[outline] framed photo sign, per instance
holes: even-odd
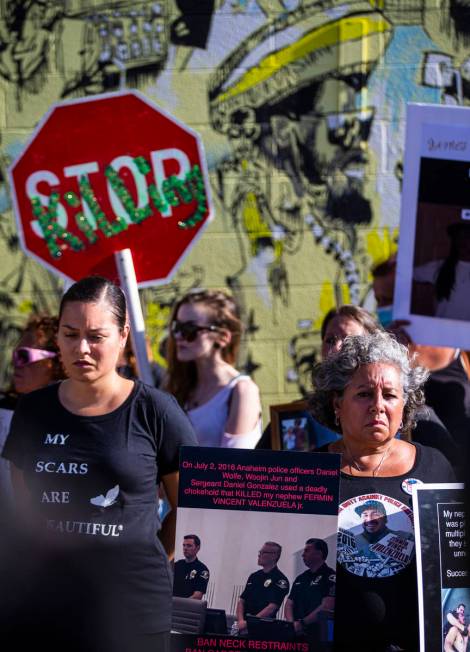
[[[393,318],[410,322],[405,328],[415,343],[470,349],[470,188],[470,107],[408,104],[407,123],[399,244],[393,314]]]
[[[313,451],[339,438],[338,434],[330,430],[316,421],[310,411],[307,400],[300,400],[294,402],[270,406],[271,428],[271,442],[273,450],[304,452]]]

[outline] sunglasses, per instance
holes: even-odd
[[[200,326],[190,321],[186,322],[182,322],[174,320],[171,325],[171,331],[174,336],[178,335],[187,342],[191,342],[195,341],[199,333],[199,332],[206,331],[217,332],[221,329],[213,325],[204,326]]]
[[[58,353],[41,349],[26,347],[19,347],[13,351],[12,357],[14,367],[23,367],[42,360],[56,357]]]

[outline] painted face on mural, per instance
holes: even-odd
[[[355,80],[328,79],[319,84],[303,90],[291,98],[289,107],[282,105],[282,110],[293,116],[288,127],[286,120],[271,120],[274,130],[273,141],[281,139],[284,143],[276,160],[289,176],[296,194],[308,196],[316,209],[324,212],[325,216],[348,223],[370,223],[372,218],[370,201],[363,195],[369,162],[367,144],[374,112],[367,108],[357,108],[358,90]]]

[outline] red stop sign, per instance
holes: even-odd
[[[123,249],[131,248],[138,284],[143,286],[168,280],[211,217],[209,190],[202,145],[196,133],[154,105],[137,91],[101,95],[53,105],[33,134],[29,143],[9,171],[19,234],[24,250],[51,270],[73,280],[92,274],[101,274],[112,278],[117,277],[113,254]]]

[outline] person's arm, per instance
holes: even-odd
[[[159,534],[159,537],[167,553],[169,560],[174,558],[176,523],[176,512],[178,493],[178,484],[179,476],[178,472],[173,472],[162,477],[162,481],[168,501],[171,507],[171,511],[166,516],[162,524],[162,528]]]
[[[309,625],[317,621],[319,613],[332,611],[334,610],[335,598],[331,596],[325,596],[319,606],[314,610],[301,619],[301,623],[304,627]]]
[[[195,580],[194,586],[194,590],[190,598],[197,599],[201,600],[206,592],[209,579],[209,569],[205,568],[199,571]]]
[[[192,598],[190,599],[195,599],[202,600],[203,594],[201,591],[194,591],[192,595],[188,597]]]
[[[462,633],[464,633],[466,628],[465,629],[465,625],[461,624],[452,612],[448,612],[446,616],[447,620],[451,626],[457,627]]]
[[[29,507],[30,495],[25,480],[23,471],[10,461],[10,472],[14,495],[17,506],[23,510]]]
[[[229,412],[225,428],[225,432],[234,435],[240,435],[252,431],[258,423],[261,412],[261,406],[258,386],[250,379],[244,379],[237,383],[232,391]]]
[[[260,618],[268,618],[273,617],[279,608],[280,605],[277,604],[273,602],[271,602],[259,612],[255,615]]]
[[[458,629],[455,627],[451,627],[449,631],[446,636],[444,643],[444,652],[455,652],[456,649],[454,645],[458,633]]]
[[[290,622],[294,622],[294,604],[292,599],[288,598],[286,601],[285,605],[284,614],[286,620]]]
[[[237,605],[236,611],[236,615],[238,623],[239,630],[242,634],[247,628],[247,624],[245,618],[244,620],[245,602],[243,598],[239,598]]]

